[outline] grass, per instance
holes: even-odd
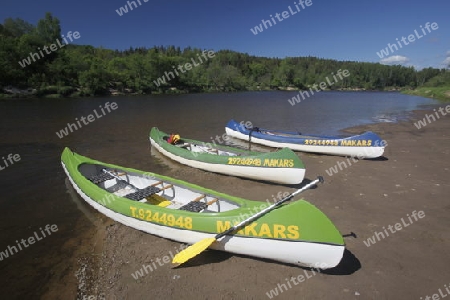
[[[412,90],[406,90],[402,91],[403,93],[411,95],[421,96],[423,97],[437,99],[443,101],[450,102],[450,86],[443,86],[441,87],[422,87]]]

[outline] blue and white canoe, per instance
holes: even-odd
[[[282,148],[286,147],[296,151],[327,154],[332,155],[349,156],[357,158],[376,158],[383,155],[386,144],[378,135],[370,131],[357,135],[343,138],[341,137],[336,137],[309,135],[303,135],[297,132],[288,132],[284,131],[263,129],[258,127],[248,128],[234,120],[230,120],[225,127],[226,133],[229,136],[259,144],[271,147]]]

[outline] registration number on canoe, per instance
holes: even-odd
[[[257,166],[270,167],[282,167],[286,168],[286,167],[290,168],[294,167],[294,163],[293,159],[265,159],[263,160],[259,159],[245,158],[233,157],[229,157],[228,160],[228,164],[237,165]]]
[[[229,157],[228,160],[228,164],[235,165],[246,165],[251,166],[249,165],[256,166],[261,166],[261,159],[246,158],[234,157]]]
[[[315,145],[332,146],[338,146],[339,142],[338,141],[330,140],[305,140],[305,145]]]
[[[164,225],[180,227],[181,228],[192,229],[192,217],[185,217],[181,216],[177,217],[172,214],[154,212],[150,211],[152,210],[139,208],[130,205],[131,215],[132,217],[143,220],[156,223],[164,224]]]
[[[343,140],[339,141],[331,140],[305,140],[305,145],[309,145],[330,146],[357,146],[355,147],[364,146],[371,146],[372,144],[372,140]]]

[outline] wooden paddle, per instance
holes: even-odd
[[[173,267],[176,267],[184,263],[199,254],[205,250],[216,241],[224,236],[233,232],[241,228],[265,214],[271,211],[285,202],[289,201],[295,196],[300,193],[310,188],[319,182],[323,183],[324,181],[323,176],[318,176],[318,178],[306,185],[302,188],[296,191],[284,198],[266,208],[236,225],[223,232],[218,234],[214,237],[210,238],[206,238],[190,246],[176,255],[175,256],[172,261]]]

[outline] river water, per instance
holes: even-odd
[[[208,142],[224,133],[224,127],[229,119],[249,121],[255,126],[273,129],[296,130],[306,134],[340,135],[343,128],[374,122],[395,122],[407,117],[407,112],[437,102],[429,99],[387,92],[321,92],[292,106],[288,101],[298,93],[276,91],[209,94],[130,96],[67,99],[16,99],[0,100],[0,156],[1,218],[0,255],[1,299],[24,299],[43,294],[45,285],[50,279],[62,275],[55,272],[54,267],[72,256],[76,242],[72,248],[66,245],[69,240],[76,240],[77,236],[92,227],[66,187],[65,176],[60,163],[61,152],[66,146],[81,154],[102,161],[176,177],[177,172],[189,172],[189,168],[175,164],[155,154],[151,154],[148,136],[151,127],[156,126],[166,132],[177,132],[182,136]],[[75,123],[68,135],[59,137],[56,133],[67,129],[68,123]],[[57,231],[45,231],[45,225],[57,225]],[[27,240],[35,236],[34,243],[20,244],[22,239]],[[107,108],[106,102],[117,103],[116,109]],[[192,178],[199,184],[208,178]],[[85,227],[78,225],[85,222]]]

